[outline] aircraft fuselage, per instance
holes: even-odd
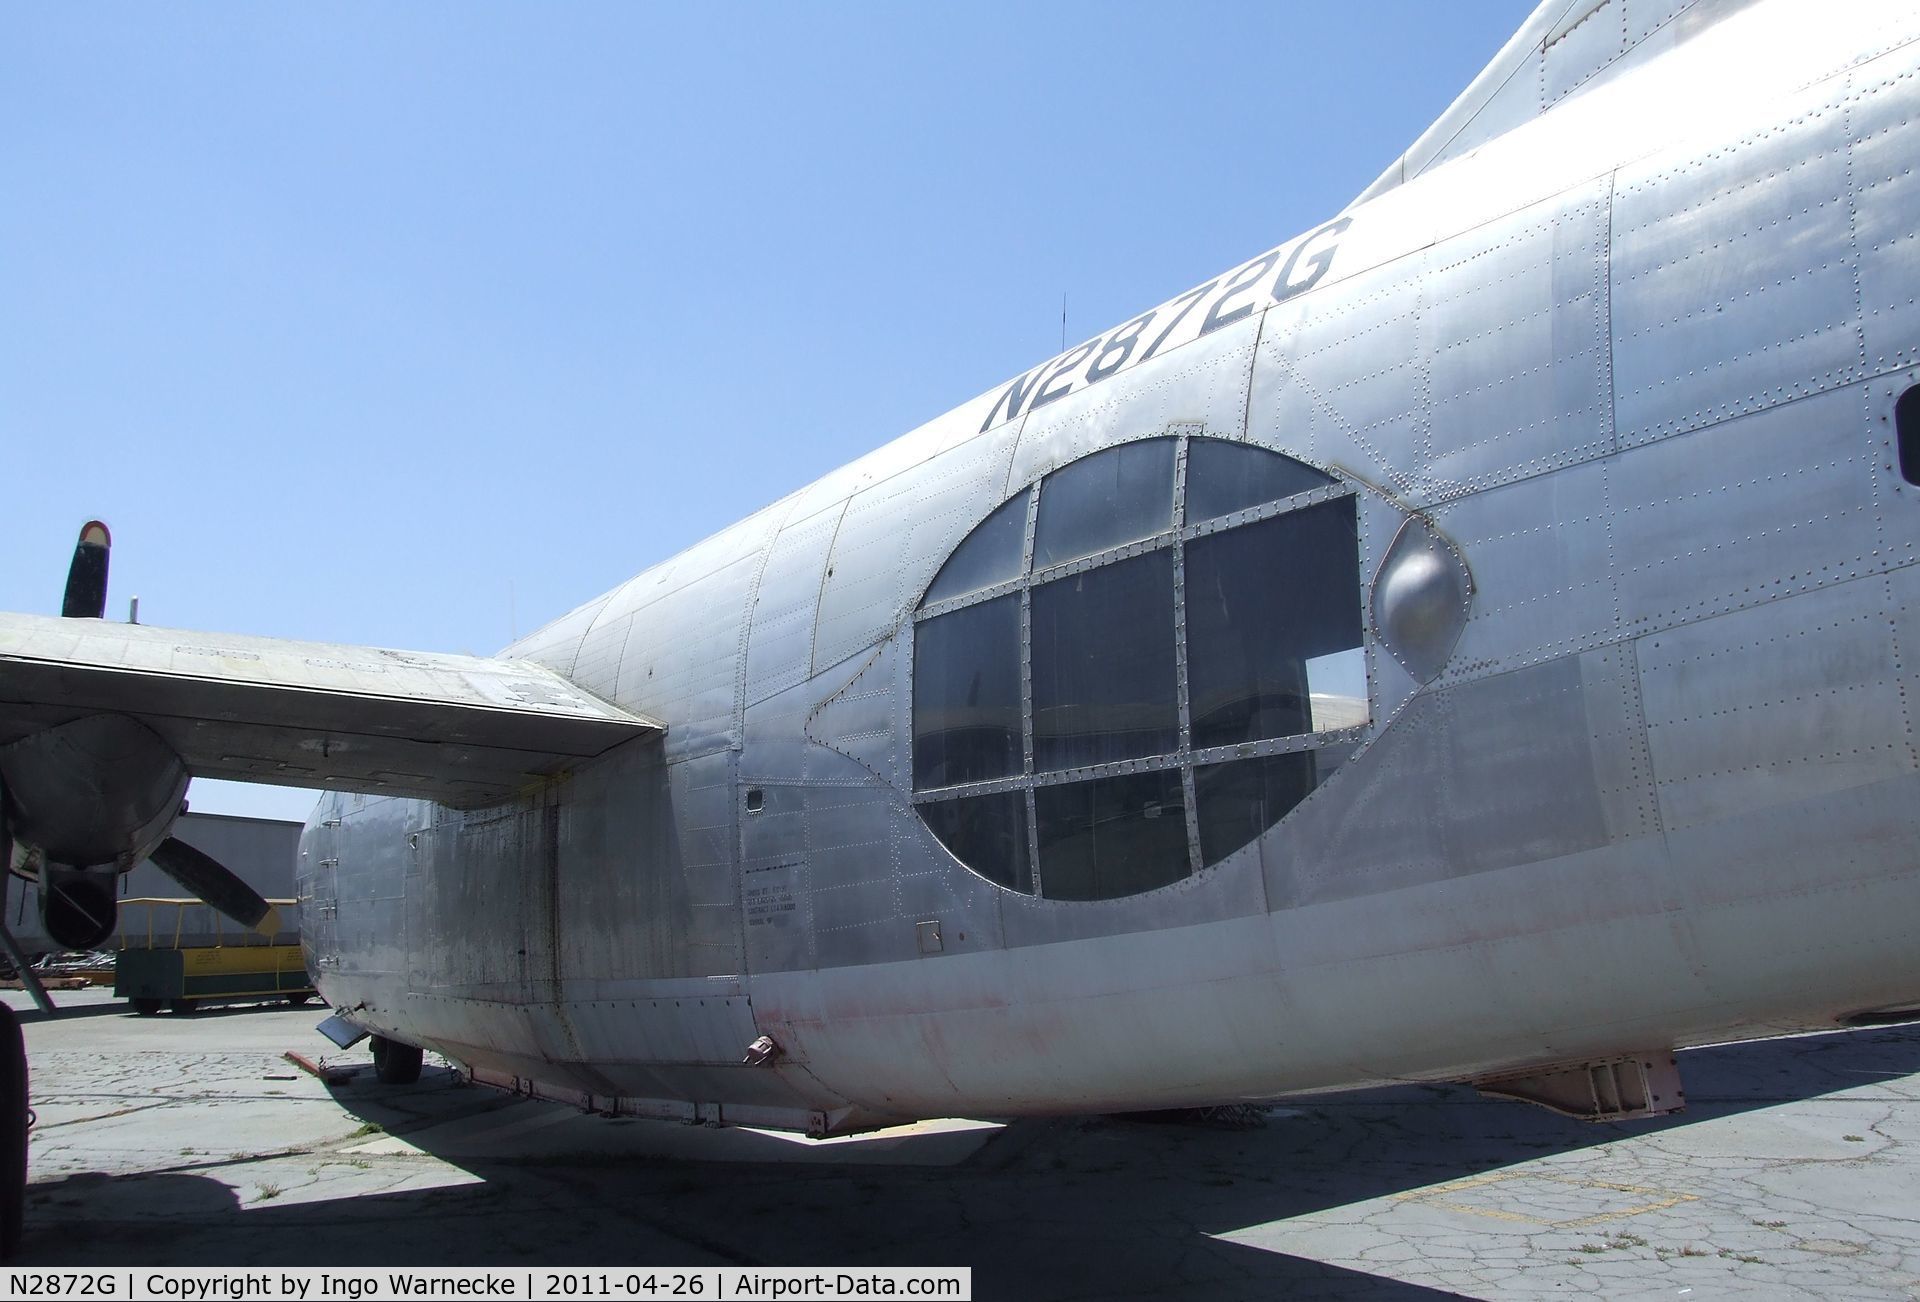
[[[1875,45],[1783,5],[1763,6],[1032,370],[650,570],[508,649],[668,728],[491,809],[330,794],[302,840],[309,964],[325,997],[372,1031],[441,1051],[485,1076],[615,1109],[835,1130],[901,1117],[1121,1110],[1245,1101],[1388,1081],[1460,1079],[1867,1019],[1920,1004],[1920,765],[1912,719],[1920,686],[1920,487],[1903,476],[1896,403],[1920,377],[1917,29]],[[1210,609],[1245,617],[1237,538],[1347,520],[1355,636],[1300,651],[1293,728],[1206,714]],[[1081,561],[1046,562],[1049,497],[1086,458],[1129,445],[1172,466],[1173,517]],[[936,705],[978,723],[979,699],[936,699],[935,673],[966,675],[930,650],[969,611],[1015,628],[1005,734],[934,727]],[[1192,503],[1220,443],[1279,453],[1319,479],[1204,522]],[[1166,699],[1074,700],[1075,683],[1161,657],[1158,616],[1084,626],[1137,573],[1140,610],[1173,612]],[[1006,504],[1011,571],[985,586],[928,589]],[[1006,741],[1004,759],[932,771],[933,737],[955,751]],[[1738,38],[1793,52],[1716,81]],[[1255,569],[1307,575],[1321,561],[1280,547]],[[1126,890],[1103,875],[1109,853],[1142,875]],[[1272,785],[1308,762],[1318,766],[1283,800]],[[1244,845],[1220,830],[1238,816],[1258,825]]]

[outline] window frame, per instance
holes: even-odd
[[[1289,455],[1243,440],[1158,432],[1098,448],[1088,456],[1128,443],[1170,438],[1175,444],[1172,527],[1151,536],[1035,571],[1035,539],[1043,484],[1069,462],[1049,468],[982,516],[980,524],[1021,496],[1027,499],[1020,575],[989,587],[936,602],[917,604],[909,622],[913,626],[989,601],[1018,594],[1020,609],[1021,772],[1005,777],[910,791],[913,806],[983,795],[1024,791],[1032,897],[1046,900],[1035,792],[1044,787],[1131,774],[1178,769],[1181,773],[1188,858],[1187,879],[1211,866],[1203,860],[1194,770],[1240,759],[1359,745],[1372,731],[1372,647],[1365,623],[1367,588],[1363,564],[1355,566],[1356,598],[1361,610],[1361,646],[1367,661],[1368,721],[1351,727],[1194,749],[1189,685],[1185,549],[1192,541],[1329,502],[1352,498],[1356,535],[1361,521],[1358,487],[1327,471],[1333,482],[1190,525],[1186,519],[1189,447],[1196,439],[1230,444],[1280,456]],[[1164,549],[1172,551],[1175,668],[1178,728],[1176,749],[1170,753],[1065,769],[1036,771],[1034,760],[1032,593],[1037,586]],[[914,742],[913,687],[908,685],[908,741]]]

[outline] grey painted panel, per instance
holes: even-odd
[[[780,532],[769,555],[751,614],[746,666],[747,702],[751,705],[803,682],[811,671],[814,625],[830,548],[845,509],[840,504],[801,520],[789,521]]]
[[[1426,303],[1421,340],[1429,351],[1427,444],[1415,497],[1439,501],[1472,487],[1602,455],[1613,448],[1606,264],[1609,211],[1607,185],[1600,182],[1526,210],[1441,246],[1434,273],[1421,290]]]
[[[1386,892],[1441,879],[1560,857],[1605,844],[1610,833],[1595,768],[1581,662],[1567,658],[1488,678],[1430,690],[1414,698],[1394,723],[1261,840],[1270,894],[1276,909]]]
[[[707,575],[703,583],[664,593],[636,611],[597,625],[588,642],[625,635],[621,653],[618,696],[623,699],[652,700],[669,726],[664,745],[669,761],[735,745],[736,676],[741,667],[740,624],[758,572],[758,556],[746,551]]]
[[[1539,112],[1580,88],[1621,54],[1627,45],[1627,0],[1603,0],[1581,17],[1551,34],[1539,54],[1539,71],[1535,79],[1518,78],[1523,90],[1531,80]]]
[[[792,842],[808,846],[814,866],[812,884],[817,891],[865,883],[877,886],[878,916],[893,916],[893,838],[888,834],[893,812],[898,806],[898,795],[876,786],[815,788],[804,793],[804,820]]]
[[[1893,651],[1910,762],[1920,768],[1920,731],[1916,731],[1920,709],[1920,566],[1910,566],[1890,573],[1886,578],[1888,608],[1892,613]],[[1901,523],[1909,534],[1920,530],[1920,496],[1900,503],[1908,518]]]
[[[1616,637],[1619,625],[1610,565],[1614,530],[1608,488],[1613,462],[1600,461],[1535,477],[1448,503],[1433,514],[1436,525],[1457,546],[1470,567],[1474,585],[1468,620],[1448,672],[1452,677],[1473,676],[1565,655]]]
[[[806,844],[808,788],[803,784],[790,779],[775,781],[757,779],[751,789],[759,794],[759,808],[742,810],[740,817],[740,834],[743,858],[759,859],[788,851],[801,852]]]
[[[1016,970],[988,955],[905,961],[859,971],[823,972],[803,990],[782,977],[756,991],[756,1010],[809,1055],[811,1069],[820,1074],[823,1052],[830,1052],[824,1082],[838,1091],[940,1114],[966,1096],[1033,1107],[1033,1100],[1069,1092],[1091,1100],[1107,1090],[1115,1098],[1147,1076],[1164,1076],[1167,1062],[1187,1063],[1186,1050],[1203,1048],[1208,1056],[1191,1061],[1195,1076],[1233,1071],[1235,1056],[1224,1042],[1210,974],[1226,980],[1265,965],[1265,927],[1251,920],[1198,937],[1182,932],[1147,933],[1115,944],[1084,943],[1024,951]],[[1149,994],[1131,1002],[1127,1034],[1114,1035],[1103,1019],[1085,1017],[1086,1001],[1111,992],[1116,958],[1124,964],[1124,985]],[[1018,994],[1023,987],[1049,992],[1031,1001]],[[1045,1045],[1047,1052],[1008,1047]],[[1151,1043],[1163,1051],[1141,1053]]]
[[[1851,149],[1849,173],[1856,213],[1854,233],[1867,365],[1876,370],[1920,360],[1920,309],[1916,309],[1914,289],[1920,282],[1920,233],[1912,217],[1920,205],[1920,134],[1913,129],[1916,89],[1912,68],[1916,52],[1909,49],[1861,68],[1853,76],[1854,99],[1849,104],[1848,121]]]
[[[898,923],[901,934],[912,929],[898,918],[893,902],[894,869],[891,840],[833,847],[821,857],[810,877],[812,895],[810,913],[815,932],[815,946],[825,967],[875,961],[867,951],[864,937],[849,940],[843,933],[882,923]],[[899,936],[895,958],[912,953],[911,935]]]
[[[1538,1058],[1619,1052],[1637,1043],[1666,1043],[1670,1025],[1693,1016],[1702,1001],[1698,980],[1674,936],[1673,867],[1656,838],[1586,850],[1563,858],[1426,884],[1400,892],[1392,909],[1382,910],[1378,898],[1330,902],[1273,917],[1277,945],[1287,957],[1297,1012],[1288,1025],[1309,1047],[1344,1059],[1342,1068],[1355,1079],[1404,1078],[1415,1063],[1448,1062],[1443,1074],[1456,1078],[1483,1070],[1529,1040]],[[1440,1007],[1470,1011],[1450,1024],[1433,1014]],[[1540,997],[1544,985],[1552,987],[1557,1012],[1548,1013]],[[1644,1041],[1636,1022],[1663,1028]],[[1370,1027],[1365,1037],[1350,1033],[1355,1024]]]
[[[1839,792],[1784,793],[1779,803],[1752,807],[1733,820],[1669,833],[1675,864],[1720,865],[1719,870],[1689,873],[1685,941],[1718,1010],[1745,1015],[1750,1023],[1796,1008],[1801,1024],[1861,1009],[1911,1004],[1917,996],[1910,961],[1920,879],[1913,871],[1910,852],[1890,859],[1884,848],[1920,845],[1920,782],[1910,772],[1883,782]]]
[[[687,885],[690,918],[684,972],[688,975],[715,975],[740,972],[742,965],[739,898],[736,874],[736,807],[734,783],[734,755],[712,754],[672,765],[671,788]]]
[[[1698,3],[1694,0],[1616,0],[1622,9],[1621,20],[1626,32],[1624,42],[1627,49],[1637,45],[1684,11],[1695,9],[1710,11],[1717,8],[1725,11],[1750,2],[1750,0],[1708,0],[1704,3]]]
[[[1620,616],[1629,630],[1661,627],[1887,568],[1914,557],[1914,539],[1882,541],[1874,492],[1880,432],[1866,416],[1864,388],[1852,388],[1782,406],[1642,448],[1619,458],[1609,477]]]
[[[702,767],[724,781],[726,758],[694,761],[670,771],[657,752],[579,775],[572,787],[560,826],[559,865],[555,890],[561,939],[555,970],[570,992],[581,983],[739,973],[731,860],[715,853],[715,835],[700,825],[727,822],[721,792],[696,785]]]
[[[1684,12],[1689,20],[1680,27],[1698,29],[1723,14],[1747,4],[1752,0],[1602,0],[1590,2],[1573,6],[1560,18],[1535,56],[1536,68],[1515,74],[1516,92],[1524,96],[1526,87],[1532,87],[1538,112],[1544,112],[1568,96],[1590,87],[1604,75],[1611,79],[1672,47],[1673,32],[1666,33],[1670,39],[1642,44]]]
[[[904,617],[956,544],[1004,500],[1005,474],[1015,428],[1009,424],[935,457],[853,496],[839,526],[821,596],[813,652],[813,667],[820,671],[878,642]]]
[[[428,825],[413,830],[405,880],[408,960],[407,987],[412,992],[522,1006],[548,996],[552,982],[554,911],[549,837],[551,809],[518,801],[510,806],[463,815],[442,811]],[[345,825],[343,865],[362,832],[350,816]]]
[[[366,797],[356,793],[345,797],[340,812],[342,822],[334,841],[338,863],[334,870],[337,904],[334,939],[344,966],[372,984],[391,979],[403,982],[408,966],[404,875],[410,856],[406,837],[430,821],[433,807],[418,801]]]
[[[765,972],[807,970],[815,966],[808,865],[803,854],[783,853],[760,855],[743,854],[741,870],[743,920],[747,966],[757,976]]]
[[[1367,271],[1268,312],[1253,371],[1248,412],[1248,439],[1285,451],[1322,468],[1336,467],[1402,494],[1410,489],[1412,466],[1425,436],[1419,287],[1431,264],[1431,251],[1425,250],[1385,266]]]
[[[1624,445],[1644,442],[1844,383],[1861,375],[1864,361],[1859,306],[1850,246],[1851,211],[1844,89],[1830,84],[1782,104],[1773,122],[1712,150],[1661,156],[1622,168],[1617,181],[1614,218],[1613,287],[1617,421]]]
[[[808,834],[812,894],[810,913],[818,962],[822,966],[853,966],[914,957],[918,952],[914,917],[905,913],[900,886],[902,860],[911,849],[926,858],[932,839],[900,795],[875,789],[842,789],[818,794],[809,802],[851,813],[850,805],[867,804],[865,818],[825,816],[817,825],[810,819]]]
[[[563,1010],[580,1050],[606,1072],[614,1064],[651,1063],[738,1065],[756,1035],[749,1001],[744,994],[728,993],[721,982],[713,989],[686,988],[686,982],[651,991],[636,983],[626,998],[567,1001]]]
[[[610,699],[651,699],[660,702],[660,717],[668,724],[667,752],[669,760],[736,744],[735,721],[743,656],[744,619],[764,553],[792,498],[760,512],[639,575],[614,593],[583,642],[576,672],[591,678]]]
[[[801,780],[807,773],[807,752],[814,746],[805,733],[806,722],[819,707],[822,695],[829,695],[853,676],[854,668],[839,665],[834,672],[809,679],[749,706],[745,713],[740,779],[743,789],[762,783],[789,783]]]
[[[863,766],[867,772],[901,790],[907,789],[911,690],[908,682],[911,659],[904,649],[904,639],[912,635],[910,624],[869,655],[848,683],[808,714],[804,733],[810,741]]]
[[[1191,434],[1235,438],[1244,432],[1248,378],[1261,317],[1257,314],[1138,364],[1107,381],[1071,393],[1061,399],[1029,410],[1007,482],[1009,491],[1025,485],[1058,466],[1109,445],[1184,426]],[[1143,348],[1154,342],[1150,334]]]
[[[1606,190],[1591,183],[1269,312],[1254,374],[1249,437],[1361,475],[1418,504],[1604,455],[1613,448],[1606,341]]]
[[[380,1014],[369,1022],[376,1030],[402,1022],[396,1011],[401,1012],[409,1034],[436,1048],[465,1050],[457,1055],[471,1062],[474,1050],[496,1061],[510,1061],[515,1054],[527,1052],[532,1036],[533,1010],[527,1005],[485,1001],[409,990],[389,1004],[384,999],[367,1010]],[[539,1069],[533,1067],[524,1074],[535,1075]]]
[[[1632,643],[1621,643],[1586,652],[1580,658],[1595,778],[1608,836],[1614,840],[1657,835],[1662,831],[1658,796],[1648,744],[1636,655]]]
[[[1669,831],[1736,820],[1752,812],[1894,777],[1914,769],[1886,607],[1887,585],[1881,578],[1867,578],[1647,636],[1636,643],[1651,755],[1659,786],[1662,822]]]

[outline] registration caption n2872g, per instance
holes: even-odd
[[[558,1270],[528,1267],[429,1268],[410,1270],[307,1268],[269,1269],[176,1268],[85,1270],[24,1269],[6,1272],[7,1296],[28,1299],[102,1299],[173,1302],[362,1302],[366,1299],[516,1298],[537,1302],[596,1299],[633,1299],[639,1302],[728,1302],[732,1299],[779,1302],[795,1299],[882,1298],[927,1298],[964,1302],[972,1297],[970,1268],[731,1268]]]

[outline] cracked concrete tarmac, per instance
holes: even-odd
[[[1920,1025],[1778,1040],[1683,1053],[1689,1111],[1661,1122],[1591,1126],[1454,1087],[1412,1086],[1290,1101],[1251,1130],[1117,1118],[938,1124],[821,1145],[758,1132],[597,1117],[465,1085],[433,1065],[415,1087],[382,1087],[366,1071],[331,1089],[281,1058],[286,1049],[315,1053],[317,1009],[244,1008],[138,1019],[105,995],[85,992],[54,1022],[27,1015],[35,1110],[24,1264],[972,1265],[980,1298],[1557,1296],[1920,1298]]]

